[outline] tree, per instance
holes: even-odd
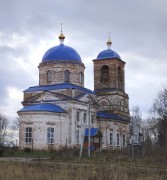
[[[5,115],[1,114],[0,115],[0,145],[4,145],[5,139],[8,135],[7,126],[8,128],[9,120]]]
[[[161,145],[166,146],[167,144],[167,90],[165,87],[163,90],[159,92],[155,100],[154,101],[152,111],[153,109],[154,118],[156,121],[157,122],[156,125],[158,136],[158,143]]]

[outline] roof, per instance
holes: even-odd
[[[47,50],[42,59],[42,62],[53,61],[60,61],[58,60],[62,61],[62,60],[66,62],[70,61],[74,61],[76,63],[82,63],[81,57],[80,56],[77,51],[72,48],[72,47],[64,45],[65,44],[61,44],[57,46],[55,46],[53,47],[48,50]]]
[[[23,107],[22,109],[17,112],[25,112],[40,111],[50,112],[61,113],[65,113],[65,110],[58,106],[54,104],[44,103],[39,103],[41,104],[36,104],[28,106]]]
[[[43,91],[53,90],[68,89],[76,89],[85,93],[95,94],[93,93],[94,92],[86,88],[76,85],[68,83],[63,83],[59,84],[50,85],[42,86],[35,86],[31,87],[24,91],[24,92],[28,92]]]
[[[99,53],[96,59],[98,60],[99,59],[106,59],[113,58],[117,58],[121,60],[121,58],[118,53],[117,53],[111,49],[106,49],[108,50],[104,50]]]
[[[130,122],[130,119],[123,117],[120,116],[115,114],[111,114],[104,111],[100,111],[96,113],[98,114],[96,116],[99,118],[103,118],[110,119],[114,120],[112,119],[126,122]]]
[[[98,135],[99,132],[101,136],[102,136],[99,128],[90,128],[90,136],[94,136]],[[87,127],[85,131],[85,136],[88,136],[89,134],[89,129]]]

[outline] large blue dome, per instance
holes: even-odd
[[[59,44],[61,45],[55,46],[53,47],[48,50],[44,55],[42,59],[42,62],[53,61],[57,61],[61,60],[66,61],[73,61],[75,63],[82,63],[81,57],[80,56],[77,52],[77,51],[70,47],[63,44]]]
[[[99,53],[96,59],[106,59],[113,58],[117,58],[121,60],[121,58],[118,53],[117,53],[111,49],[106,49],[108,50],[104,50]]]

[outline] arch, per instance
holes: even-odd
[[[84,82],[84,76],[82,72],[80,72],[80,83],[83,84]]]
[[[101,82],[104,83],[108,83],[109,81],[109,67],[107,65],[103,65],[101,68]]]
[[[110,104],[108,100],[106,99],[101,99],[98,104],[100,105],[98,106],[109,106]]]
[[[49,84],[52,80],[52,72],[53,71],[49,70],[47,72],[47,81]]]
[[[65,70],[64,73],[64,82],[66,83],[70,82],[70,71],[69,70]]]
[[[120,103],[121,106],[126,108],[127,106],[127,104],[123,98]]]

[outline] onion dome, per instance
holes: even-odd
[[[99,53],[96,59],[105,59],[116,58],[121,59],[121,58],[118,53],[117,53],[111,49],[112,42],[109,37],[109,40],[107,42],[107,50],[104,50]]]
[[[61,34],[59,36],[60,41],[60,45],[56,46],[53,47],[47,50],[42,59],[42,62],[53,61],[60,61],[77,63],[82,63],[81,57],[80,56],[76,50],[69,46],[64,45],[64,41],[65,37],[63,33],[62,32],[61,30]]]

